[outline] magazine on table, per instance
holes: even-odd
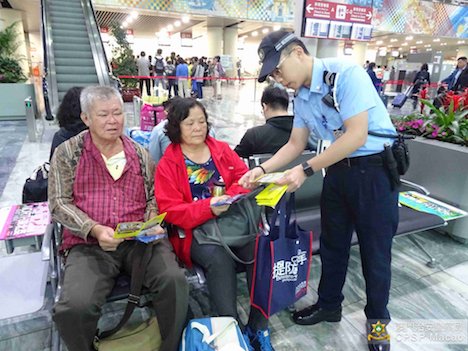
[[[152,218],[145,222],[123,222],[118,224],[115,230],[114,234],[114,238],[119,239],[125,239],[132,238],[140,236],[144,236],[148,230],[162,223],[167,213],[162,213]],[[150,235],[150,237],[154,237],[153,240],[162,238],[167,237],[166,232],[165,234],[155,235]]]
[[[0,240],[5,240],[42,235],[45,233],[47,227],[51,222],[51,218],[47,201],[46,202],[33,203],[9,206],[0,208]]]

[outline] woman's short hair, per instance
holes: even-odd
[[[84,87],[73,87],[68,90],[64,96],[62,101],[58,109],[56,117],[58,121],[60,127],[66,129],[81,120],[80,116],[82,112],[80,102],[80,95]]]
[[[172,143],[181,144],[181,130],[180,125],[182,121],[186,119],[189,115],[191,109],[195,107],[199,107],[203,112],[205,116],[207,123],[207,135],[210,127],[208,120],[208,116],[205,108],[202,103],[193,98],[186,98],[176,97],[172,99],[171,98],[169,106],[167,110],[167,118],[168,122],[166,126],[166,131],[165,133],[169,138]]]
[[[428,71],[429,70],[428,65],[429,64],[426,63],[422,64],[421,69],[422,70]]]

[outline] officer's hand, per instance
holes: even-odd
[[[253,181],[265,173],[263,171],[260,167],[255,167],[243,175],[238,182],[241,186],[248,189],[252,189],[256,187],[256,183]]]
[[[278,185],[288,185],[287,193],[288,192],[294,192],[303,184],[306,179],[306,176],[301,165],[299,165],[285,172],[287,173],[275,183]]]
[[[218,205],[220,206],[214,205],[217,203],[225,200],[229,198],[229,196],[228,195],[224,195],[222,196],[216,197],[212,197],[210,201],[210,205],[212,213],[217,216],[218,216],[222,213],[228,210],[230,206],[229,204],[225,205]]]
[[[114,229],[109,227],[97,224],[91,230],[90,234],[97,239],[101,248],[105,251],[115,251],[120,243],[122,243],[124,239],[116,239],[112,236],[114,236]]]

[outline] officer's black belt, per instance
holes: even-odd
[[[344,166],[351,167],[367,165],[373,165],[382,166],[384,163],[382,155],[382,153],[377,153],[379,154],[375,154],[364,156],[359,156],[351,158],[346,158],[340,161],[333,165],[334,166],[339,166],[343,167]]]

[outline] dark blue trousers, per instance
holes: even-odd
[[[344,298],[342,292],[346,276],[350,250],[350,244],[353,231],[357,232],[364,278],[366,283],[367,304],[365,308],[365,312],[368,319],[391,319],[387,308],[391,278],[391,255],[392,239],[396,231],[398,223],[398,189],[392,190],[389,178],[383,164],[372,163],[367,157],[361,157],[351,164],[342,161],[330,167],[324,180],[321,201],[321,223],[322,227],[320,253],[322,264],[322,272],[318,292],[319,298],[318,303],[322,308],[331,310],[339,308]]]

